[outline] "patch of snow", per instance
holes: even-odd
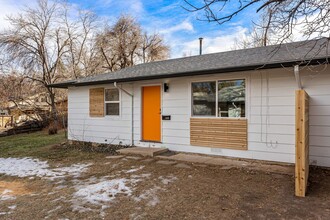
[[[14,191],[7,189],[5,189],[0,195],[0,201],[12,200],[16,198],[15,196],[10,195],[8,195]]]
[[[8,206],[9,209],[13,210],[17,208],[17,205],[11,205],[13,206]]]
[[[55,202],[64,200],[67,198],[65,196],[62,196],[58,197],[58,198],[53,200],[52,202]]]
[[[150,176],[150,174],[142,174],[140,175],[133,175],[128,178],[115,178],[111,176],[104,177],[100,179],[93,177],[88,180],[75,185],[76,191],[73,195],[73,199],[70,201],[74,204],[72,205],[73,211],[85,212],[94,210],[88,206],[94,207],[97,206],[101,208],[101,216],[104,216],[104,210],[110,206],[119,195],[131,196],[138,182],[142,181]],[[141,167],[138,168],[142,169]]]
[[[104,180],[100,182],[83,186],[77,187],[77,191],[74,193],[72,203],[73,201],[73,211],[77,211],[82,212],[91,211],[93,210],[87,206],[90,205],[95,205],[100,206],[101,212],[100,210],[100,215],[104,217],[104,210],[110,206],[108,204],[114,200],[118,194],[123,194],[128,196],[131,195],[132,191],[131,187],[128,184],[129,180],[124,178],[118,178],[120,179]]]
[[[75,197],[80,199],[87,203],[96,204],[98,205],[102,202],[111,202],[117,195],[121,193],[122,194],[131,195],[132,191],[130,187],[128,186],[127,185],[128,179],[122,178],[120,179],[106,180],[101,182],[85,186],[85,187],[81,188],[76,192],[74,194]]]
[[[86,171],[91,164],[75,164],[69,167],[63,167],[52,169],[49,166],[47,161],[41,161],[37,159],[29,158],[0,158],[0,173],[11,176],[23,177],[27,177],[34,178],[34,176],[45,178],[52,180],[58,178],[62,178],[68,176],[79,177],[82,172]]]
[[[131,173],[136,172],[143,169],[145,166],[139,166],[141,167],[131,169],[123,172],[127,173]]]
[[[143,200],[147,200],[147,206],[156,206],[160,201],[158,195],[157,195],[159,191],[165,191],[165,189],[160,187],[161,186],[154,186],[153,188],[146,190],[140,195],[139,196],[134,198],[135,201],[139,202]],[[173,182],[177,180],[177,177],[173,176],[175,175],[170,175],[165,177],[161,176],[158,178],[164,185],[168,185],[168,184]]]
[[[157,186],[156,187],[149,189],[145,191],[139,196],[134,198],[135,201],[139,202],[143,200],[148,200],[147,205],[150,206],[156,206],[160,201],[157,195],[157,191],[161,190],[163,189]]]
[[[58,206],[53,209],[48,211],[47,213],[49,214],[59,210],[63,207],[62,206]]]
[[[159,178],[163,184],[168,185],[168,184],[173,182],[177,180],[177,177],[173,176],[174,175],[170,175],[166,177],[160,176]]]

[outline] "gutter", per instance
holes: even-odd
[[[117,82],[114,82],[113,84],[115,88],[119,89],[120,90],[126,94],[131,97],[131,104],[132,108],[131,115],[131,145],[134,146],[134,95],[129,93],[129,92],[122,88],[117,86]],[[134,92],[134,84],[132,88],[133,94]]]

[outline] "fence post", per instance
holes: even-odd
[[[305,197],[307,189],[308,176],[309,172],[309,97],[305,90],[296,90],[295,103],[295,128],[296,126],[295,147],[296,156],[295,163],[295,195],[301,197]]]

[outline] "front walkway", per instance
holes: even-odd
[[[138,155],[145,156],[154,157],[165,160],[170,160],[180,162],[185,162],[197,164],[201,164],[221,166],[225,169],[236,168],[243,168],[250,170],[257,170],[275,173],[294,175],[294,164],[289,164],[270,162],[253,160],[249,160],[239,159],[217,156],[202,155],[196,154],[184,153],[174,152],[170,152],[165,148],[155,148],[137,147],[129,148],[118,150],[119,154],[130,155]]]

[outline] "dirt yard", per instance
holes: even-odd
[[[5,219],[329,219],[330,213],[330,171],[319,169],[311,169],[310,186],[307,198],[295,198],[294,193],[294,176],[247,170],[240,168],[226,167],[176,162],[139,157],[124,157],[110,156],[98,153],[79,152],[79,156],[67,152],[63,155],[62,149],[49,149],[50,159],[43,153],[43,158],[19,157],[0,158],[0,218]],[[66,157],[56,158],[57,153]]]

